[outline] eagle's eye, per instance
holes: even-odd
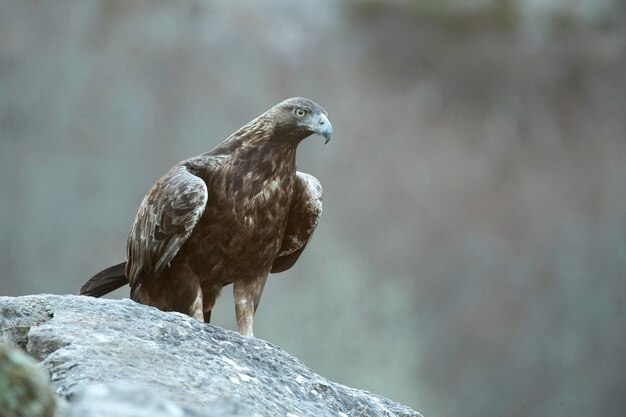
[[[303,109],[300,108],[296,109],[295,114],[299,117],[303,117],[305,116],[307,112]]]

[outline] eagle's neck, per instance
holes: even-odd
[[[227,158],[220,183],[220,187],[225,191],[225,195],[233,196],[237,195],[241,204],[239,215],[245,216],[246,210],[279,203],[276,198],[282,199],[279,205],[289,206],[292,196],[296,173],[296,152],[297,144],[288,141],[274,140],[270,135],[262,140],[244,140]]]
[[[295,174],[295,165],[296,149],[300,141],[288,136],[287,132],[282,132],[272,120],[264,116],[260,116],[247,124],[229,137],[220,147],[224,147],[231,166],[235,167],[242,173],[252,173],[263,177],[275,174]]]
[[[243,175],[245,179],[255,179],[263,181],[268,178],[290,176],[295,175],[296,167],[296,145],[288,143],[273,142],[245,143],[234,151],[229,158],[229,164],[234,171],[233,175]]]
[[[240,187],[245,183],[248,188],[257,188],[256,186],[276,177],[294,177],[296,172],[296,150],[300,141],[286,136],[269,120],[261,116],[246,125],[230,136],[221,144],[212,150],[195,158],[188,160],[188,165],[198,165],[200,176],[208,180],[213,171],[212,166],[217,165],[222,166],[219,182],[228,189],[232,191]]]

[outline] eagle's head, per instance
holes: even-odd
[[[325,143],[328,143],[332,135],[332,125],[329,120],[327,112],[320,106],[310,99],[298,97],[294,97],[286,100],[278,104],[266,112],[266,116],[269,116],[275,125],[275,132],[278,136],[299,142],[303,139],[313,134],[317,134],[325,138]]]

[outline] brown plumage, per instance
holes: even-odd
[[[110,267],[92,277],[79,291],[85,295],[100,296],[129,282],[133,300],[167,311],[177,311],[208,322],[216,299],[223,286],[233,283],[238,331],[244,335],[253,336],[252,322],[268,273],[288,270],[296,261],[311,237],[321,213],[322,188],[313,176],[296,171],[296,149],[301,140],[315,133],[330,139],[333,130],[325,111],[313,101],[303,98],[291,98],[280,103],[239,129],[213,150],[183,161],[171,168],[150,190],[141,203],[127,241],[127,262]]]

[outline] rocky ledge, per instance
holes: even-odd
[[[240,337],[237,333],[202,323],[178,313],[167,313],[126,300],[110,300],[76,296],[37,295],[20,297],[0,297],[0,341],[14,343],[43,364],[49,371],[59,399],[58,415],[64,417],[117,416],[175,417],[190,416],[336,416],[421,416],[417,412],[383,397],[332,382],[314,373],[296,358],[263,340]]]

